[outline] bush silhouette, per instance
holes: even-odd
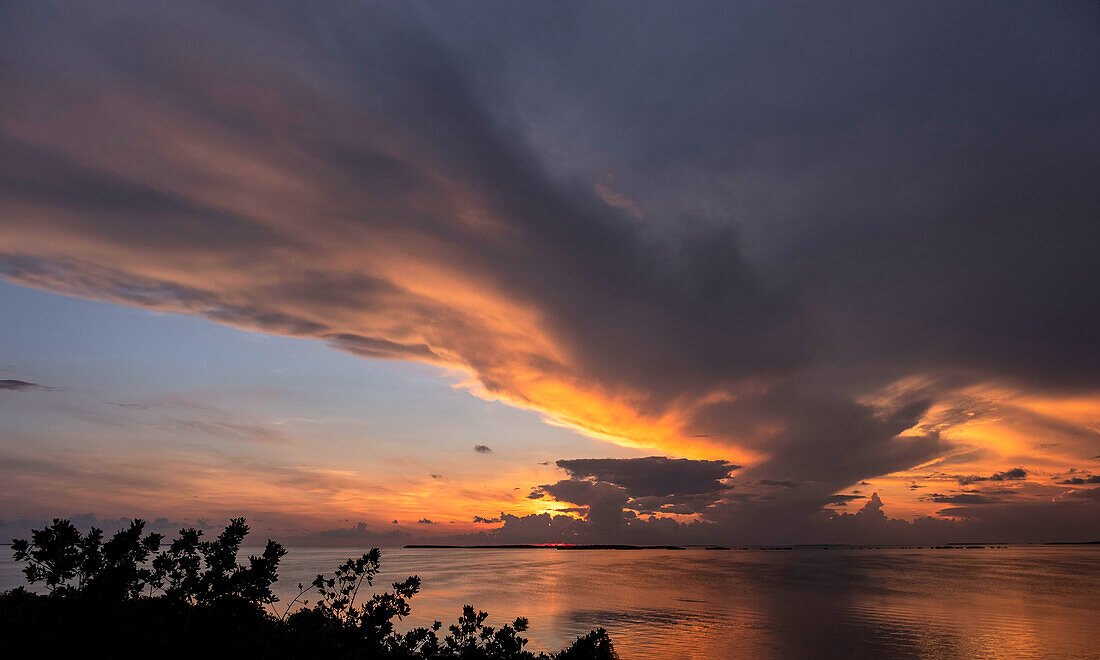
[[[525,649],[528,620],[521,617],[499,628],[484,625],[489,615],[466,604],[460,617],[441,638],[442,622],[398,633],[394,622],[411,614],[411,599],[420,591],[421,579],[414,575],[391,585],[392,590],[368,595],[380,570],[381,552],[375,548],[338,566],[330,577],[320,574],[308,585],[298,584],[298,595],[279,612],[271,586],[277,580],[279,563],[288,551],[270,539],[261,554],[238,564],[238,553],[250,529],[243,518],[235,518],[214,540],[204,541],[200,530],[184,528],[163,552],[161,534],[144,534],[145,522],[139,519],[104,543],[102,530],[94,528],[82,535],[68,520],[56,519],[45,529],[32,531],[31,540],[13,540],[14,559],[21,561],[28,584],[44,584],[47,594],[35,594],[22,587],[0,595],[0,636],[7,651],[35,656],[78,653],[83,657],[133,657],[151,655],[184,658],[235,655],[260,658],[320,657],[335,658],[507,660],[610,660],[616,657],[609,637],[604,629],[596,629],[556,654],[535,654]],[[315,595],[315,603],[309,608],[306,597]]]

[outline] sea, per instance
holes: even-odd
[[[556,651],[593,628],[607,628],[622,660],[649,659],[864,658],[1100,658],[1100,546],[1054,546],[1032,545],[959,548],[801,547],[774,549],[654,549],[616,550],[383,548],[382,571],[373,585],[378,591],[412,574],[422,577],[422,591],[412,600],[412,615],[400,622],[398,629],[455,621],[465,603],[489,613],[488,624],[501,626],[519,616],[529,618],[528,649]],[[362,554],[363,548],[291,548],[283,561],[276,589],[283,607],[319,572],[328,573],[344,559]],[[0,557],[0,591],[23,583],[7,547]]]

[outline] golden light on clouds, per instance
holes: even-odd
[[[366,463],[343,466],[334,452],[314,460],[302,447],[340,444],[316,428],[281,449],[256,450],[239,467],[200,455],[181,458],[175,507],[208,506],[225,497],[257,510],[375,522],[428,518],[438,523],[572,508],[526,494],[560,480],[601,490],[599,504],[617,503],[623,484],[555,470],[554,461],[585,457],[722,459],[740,466],[728,482],[705,493],[666,492],[632,472],[636,510],[699,518],[741,529],[751,508],[789,521],[831,508],[853,510],[878,490],[892,515],[910,518],[952,508],[1048,501],[1094,477],[1100,466],[1100,395],[1093,301],[1077,290],[1096,277],[1093,167],[1096,152],[1078,102],[1060,116],[1030,121],[1054,106],[1047,78],[1035,87],[1034,104],[997,117],[972,117],[974,102],[925,126],[931,108],[949,108],[958,95],[920,94],[929,106],[876,97],[877,87],[822,87],[819,74],[802,81],[809,93],[741,93],[742,86],[698,85],[707,102],[685,103],[679,93],[654,97],[647,76],[623,76],[591,57],[605,84],[577,86],[578,71],[556,72],[553,58],[499,58],[499,67],[446,30],[356,3],[328,30],[315,30],[286,15],[226,12],[221,22],[194,20],[190,8],[140,6],[85,26],[87,8],[52,17],[18,13],[18,44],[0,54],[16,74],[0,79],[0,277],[15,285],[160,312],[186,314],[250,332],[322,343],[353,357],[427,364],[474,397],[534,413],[551,426],[574,431],[567,455],[543,455],[545,426],[514,443],[524,449],[492,466],[463,451],[455,477],[429,478],[434,469],[414,461],[377,480]],[[733,80],[787,80],[782,70],[739,71]],[[96,496],[122,507],[122,492],[103,487]],[[77,469],[62,460],[44,480]],[[683,466],[659,463],[656,481]],[[801,116],[820,102],[836,112]],[[205,447],[241,440],[224,432]],[[132,493],[157,493],[157,485],[135,484]],[[190,359],[206,355],[205,347],[191,344]],[[400,440],[429,447],[435,437]]]

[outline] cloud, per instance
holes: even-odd
[[[961,394],[985,386],[1045,397],[1040,417],[1073,441],[1073,456],[1095,456],[1096,434],[1065,401],[1090,401],[1100,367],[1100,300],[1080,283],[1100,280],[1097,169],[1100,130],[1091,118],[1100,57],[1089,8],[1016,7],[1007,12],[945,4],[925,13],[894,5],[841,14],[815,4],[625,15],[600,6],[576,8],[568,21],[548,20],[551,9],[516,5],[484,21],[470,21],[460,7],[402,8],[360,3],[305,10],[290,3],[263,3],[263,13],[204,2],[184,6],[120,2],[56,14],[33,4],[5,11],[0,117],[0,274],[14,283],[100,300],[190,314],[242,328],[321,341],[355,356],[425,362],[460,372],[475,394],[539,412],[549,421],[609,441],[681,456],[730,459],[746,481],[799,484],[770,494],[746,493],[723,514],[730,526],[771,519],[805,520],[851,484],[977,450],[987,463],[955,468],[982,475],[1014,457],[994,432],[976,450],[959,437],[992,399]],[[710,511],[721,489],[686,491],[673,471],[658,479],[629,464],[589,464],[573,477],[618,486],[644,510]],[[803,39],[806,24],[821,32],[813,48],[792,54],[786,44]],[[691,36],[691,50],[663,34],[670,23]],[[709,489],[718,467],[693,465]],[[764,39],[728,39],[730,25]],[[1010,430],[1039,422],[1016,415]]]
[[[620,486],[633,496],[661,496],[677,494],[697,494],[724,489],[723,480],[740,467],[727,461],[679,459],[657,456],[641,458],[621,459],[585,459],[557,460],[556,465],[570,473],[576,479],[590,478]]]
[[[227,510],[260,524],[273,525],[288,535],[330,524],[334,513],[351,500],[372,510],[393,509],[394,491],[370,481],[354,471],[277,461],[221,450],[193,449],[187,453],[173,453],[170,469],[166,469],[162,454],[146,448],[135,448],[121,455],[116,452],[40,449],[34,452],[0,451],[0,480],[10,487],[4,503],[13,510],[71,511],[73,501],[109,513],[150,518],[165,516],[175,519],[204,517],[215,520]],[[293,494],[294,510],[286,511],[287,494]]]
[[[842,494],[832,496],[828,499],[828,503],[841,506],[846,506],[849,502],[860,499],[866,499],[866,497],[861,495],[850,495]]]
[[[1060,484],[1078,485],[1089,484],[1095,484],[1100,483],[1100,475],[1090,475],[1086,477],[1075,477],[1060,481]]]
[[[1027,475],[1027,471],[1022,468],[1014,468],[1009,470],[995,473],[990,476],[990,480],[995,481],[1017,480],[1021,480],[1025,479]]]
[[[974,483],[986,481],[1016,481],[1026,479],[1028,472],[1022,468],[1013,468],[1005,471],[996,472],[987,477],[976,475],[956,475],[950,478],[954,479],[961,485],[970,485]]]
[[[612,534],[621,527],[625,522],[624,507],[630,499],[625,489],[610,483],[573,479],[569,479],[538,487],[540,491],[557,501],[569,503],[587,508],[586,521],[596,528]]]
[[[199,433],[239,441],[282,444],[290,442],[294,439],[280,430],[257,424],[252,424],[218,421],[194,420],[176,420],[165,421],[166,426],[184,431],[191,434]]]
[[[417,520],[418,524],[425,525],[437,525],[438,523],[429,519],[425,518],[421,518],[423,519]]]
[[[612,535],[622,532],[627,521],[638,514],[684,515],[704,514],[722,500],[730,488],[726,481],[739,466],[726,461],[681,459],[652,456],[641,458],[613,459],[564,459],[556,462],[557,466],[569,473],[571,478],[540,486],[527,497],[534,499],[549,497],[556,501],[579,505],[563,511],[583,513],[586,522],[601,533]]]
[[[723,521],[678,521],[670,518],[642,517],[627,518],[613,533],[585,519],[547,513],[522,516],[501,514],[504,524],[491,532],[450,537],[456,543],[568,542],[581,543],[618,542],[646,544],[727,543],[762,545],[802,543],[895,544],[925,544],[967,542],[1014,542],[1023,543],[1094,540],[1100,532],[1100,488],[1071,492],[1066,496],[1052,500],[1006,503],[975,495],[956,501],[960,505],[942,509],[936,516],[921,516],[909,521],[888,516],[884,502],[877,492],[872,494],[857,512],[820,511],[792,524],[791,520],[754,516],[741,517],[733,530]],[[935,494],[941,498],[959,497]]]
[[[603,183],[597,182],[593,187],[595,194],[609,206],[627,211],[636,218],[640,218],[644,215],[641,209],[636,202],[616,192]]]
[[[786,488],[792,488],[796,485],[791,481],[785,480],[761,479],[756,482],[760,485],[769,486],[780,486]]]
[[[0,390],[17,391],[41,390],[50,391],[56,389],[25,381],[10,379],[0,380]]]
[[[483,445],[475,445],[473,449],[476,452],[482,454],[489,454],[494,452],[489,446]]]
[[[1065,499],[1068,500],[1078,499],[1085,500],[1094,500],[1100,503],[1100,488],[1092,488],[1090,489],[1075,489],[1070,491],[1065,494]]]
[[[494,517],[490,518],[479,516],[474,516],[472,521],[477,524],[497,524],[502,522],[502,518],[498,517]]]

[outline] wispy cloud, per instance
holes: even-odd
[[[51,391],[57,388],[49,387],[26,381],[11,379],[4,379],[0,381],[0,391],[6,390],[9,391],[29,391],[34,390]]]

